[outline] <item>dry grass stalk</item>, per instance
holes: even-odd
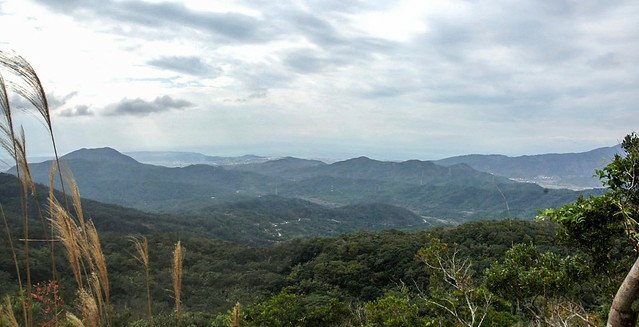
[[[183,267],[182,268],[183,260],[183,251],[180,240],[178,241],[174,250],[173,265],[172,278],[173,276],[173,284],[175,296],[175,302],[177,325],[180,326],[181,310],[181,294]]]
[[[5,84],[4,80],[0,75],[0,106],[6,122],[0,124],[0,129],[5,137],[0,137],[0,144],[6,148],[15,160],[16,166],[16,173],[22,184],[20,195],[23,218],[23,237],[25,244],[24,249],[26,282],[26,294],[31,294],[31,279],[29,252],[28,189],[32,196],[36,197],[36,189],[29,170],[26,153],[26,144],[23,128],[18,139],[14,129],[11,110],[7,94],[7,85],[16,93],[31,103],[43,118],[49,133],[55,156],[55,161],[59,171],[60,165],[58,152],[52,126],[50,111],[45,91],[37,74],[31,65],[22,57],[14,53],[0,52],[0,66],[15,79]],[[32,325],[31,309],[25,311],[25,323],[28,327]],[[52,272],[55,280],[56,272],[52,242],[50,248],[52,260]],[[60,173],[60,180],[65,202],[65,207],[68,208],[64,183]],[[31,297],[26,296],[24,306],[30,308]],[[46,223],[40,209],[39,202],[36,202],[40,216],[46,226]]]
[[[24,131],[21,127],[21,138],[14,141],[14,152],[16,156],[15,159],[18,164],[19,175],[18,175],[22,185],[20,196],[21,202],[21,209],[23,217],[23,224],[24,256],[26,279],[26,294],[31,295],[31,271],[29,237],[29,211],[28,207],[29,199],[29,191],[30,189],[32,194],[35,194],[35,184],[32,179],[27,161],[26,150],[26,144]],[[31,298],[27,296],[23,305],[27,307],[25,320],[27,326],[32,326],[32,309]]]
[[[79,288],[83,288],[81,264],[81,249],[78,240],[80,238],[78,226],[68,214],[66,210],[53,198],[49,198],[49,205],[52,225],[66,251],[68,260]]]
[[[231,320],[230,327],[240,327],[240,308],[241,310],[240,304],[238,301],[233,309],[231,316]]]
[[[67,182],[70,186],[71,190],[71,194],[73,206],[80,226],[85,231],[85,221],[83,212],[82,207],[80,194],[79,189],[77,183],[73,177],[70,173],[63,174]]]
[[[83,324],[88,327],[100,327],[100,317],[97,304],[94,296],[93,296],[84,289],[80,289],[78,292],[79,310],[81,314]]]
[[[105,306],[104,307],[104,302],[102,298],[102,290],[99,278],[95,272],[92,272],[90,277],[89,278],[89,284],[91,288],[91,292],[95,299],[96,304],[99,316],[101,317],[104,316]]]
[[[92,289],[92,293],[95,297],[98,313],[102,317],[109,318],[110,302],[110,287],[106,259],[103,253],[98,233],[92,221],[85,221],[82,209],[80,194],[77,185],[71,177],[67,179],[72,188],[72,199],[74,208],[76,212],[79,225],[66,209],[61,206],[54,197],[52,187],[50,187],[49,198],[52,224],[67,252],[68,258],[80,289],[85,285],[83,281],[83,270],[87,280],[87,284]],[[54,174],[52,169],[49,176],[51,182]],[[71,176],[69,173],[64,176]]]
[[[0,323],[2,320],[2,316],[6,317],[7,322],[9,327],[19,327],[19,325],[15,316],[13,312],[12,305],[9,295],[4,298],[4,306],[0,306]]]
[[[18,94],[31,103],[43,117],[47,126],[51,131],[51,119],[47,99],[43,87],[37,74],[31,65],[22,57],[16,54],[0,51],[0,63],[11,71],[18,79],[17,81],[11,84],[12,89]]]
[[[36,191],[36,187],[31,174],[27,159],[26,146],[26,139],[24,130],[21,126],[19,137],[15,140],[16,152],[16,161],[18,162],[18,166],[17,166],[20,171],[21,181],[25,190],[24,193],[31,193],[31,195],[35,195]]]
[[[17,80],[9,84],[12,89],[19,95],[31,103],[44,120],[49,133],[53,148],[55,161],[59,171],[60,165],[58,152],[55,138],[53,133],[51,117],[49,107],[44,88],[37,74],[31,65],[22,57],[14,53],[0,51],[0,65],[6,68],[15,76]],[[65,199],[65,207],[68,208],[64,182],[60,173],[61,188]]]
[[[54,229],[53,224],[49,224],[50,228],[50,236],[51,234],[49,245],[51,257],[52,269],[53,279],[57,281],[58,280],[56,264],[55,257],[55,252],[54,239],[53,237],[54,233]],[[49,192],[48,199],[55,199],[54,188],[54,178],[56,170],[55,165],[52,164],[50,169],[49,180]]]
[[[86,231],[88,247],[94,262],[96,280],[97,278],[101,287],[101,293],[96,289],[96,296],[100,297],[104,295],[104,303],[99,307],[104,308],[105,316],[108,316],[110,305],[110,286],[108,276],[108,272],[105,257],[102,250],[98,233],[92,221],[89,221],[86,225]],[[103,302],[100,298],[98,302]]]
[[[66,312],[66,319],[69,325],[73,327],[85,327],[85,326],[79,318],[73,314],[69,312]]]
[[[31,282],[30,269],[29,250],[28,207],[28,185],[30,184],[34,187],[33,183],[30,179],[30,174],[24,175],[20,173],[25,170],[28,174],[28,165],[26,165],[26,156],[24,144],[24,131],[22,134],[22,148],[19,152],[19,140],[16,136],[12,118],[12,112],[8,100],[8,95],[4,79],[0,77],[0,105],[2,108],[2,112],[6,121],[2,124],[0,124],[0,128],[4,134],[0,141],[2,145],[13,158],[16,166],[16,173],[23,187],[19,189],[21,208],[23,219],[24,254],[26,277],[26,286],[27,294],[31,294]],[[26,326],[32,326],[32,320],[31,301],[30,297],[26,297],[23,303],[23,313]],[[3,53],[0,51],[0,64],[5,65]]]
[[[150,260],[149,255],[148,242],[147,238],[143,236],[139,238],[131,237],[131,240],[134,244],[136,251],[137,255],[134,257],[143,264],[145,272],[145,281],[147,296],[147,313],[149,320],[152,316],[151,298],[150,289],[150,283],[149,272]]]

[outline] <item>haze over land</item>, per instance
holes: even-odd
[[[63,153],[84,147],[112,147],[124,152],[147,150],[192,151],[221,156],[237,156],[249,153],[268,157],[293,156],[345,159],[363,155],[381,160],[436,159],[472,153],[513,155],[578,152],[617,144],[625,134],[639,126],[637,82],[639,42],[639,4],[635,1],[600,2],[596,1],[501,1],[479,2],[453,1],[392,1],[379,3],[328,1],[313,2],[199,1],[82,1],[4,0],[0,2],[0,30],[20,32],[2,34],[0,49],[14,49],[30,61],[40,74],[49,95]],[[29,135],[31,155],[51,155],[44,135]],[[37,130],[37,123],[26,122],[28,130]]]

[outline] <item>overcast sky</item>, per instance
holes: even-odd
[[[53,122],[62,153],[83,147],[110,146],[122,151],[145,150],[184,150],[216,155],[252,154],[342,158],[364,155],[380,159],[435,159],[465,153],[500,153],[510,155],[582,151],[616,144],[624,135],[639,128],[639,1],[556,1],[447,1],[429,0],[407,1],[222,1],[0,0],[0,50],[14,50],[31,62],[40,75],[53,107]],[[24,122],[32,155],[50,153],[41,124],[28,117]]]

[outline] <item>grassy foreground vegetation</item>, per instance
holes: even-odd
[[[601,198],[581,199],[573,205],[544,213],[554,221],[529,222],[512,220],[471,222],[455,227],[416,232],[389,231],[356,233],[332,238],[298,239],[262,249],[208,238],[183,229],[173,233],[153,233],[153,228],[139,230],[144,236],[115,232],[99,232],[100,222],[85,215],[79,189],[69,174],[63,174],[58,163],[51,166],[47,194],[33,182],[26,159],[25,134],[15,130],[6,86],[0,74],[0,92],[2,144],[18,166],[17,201],[8,201],[6,214],[2,209],[4,232],[1,239],[4,251],[0,252],[0,326],[420,326],[599,326],[607,319],[609,308],[625,314],[625,303],[635,299],[614,294],[635,259],[637,200],[635,181],[639,143],[634,133],[625,142],[628,158],[617,157],[601,174],[612,191]],[[56,153],[47,99],[35,72],[23,58],[0,52],[0,63],[15,79],[13,90],[33,104],[44,119]],[[56,178],[62,186],[61,194],[52,190]],[[596,242],[596,251],[584,244]]]

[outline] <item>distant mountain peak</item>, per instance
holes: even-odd
[[[380,162],[378,161],[365,156],[361,156],[359,157],[353,158],[342,161],[340,162],[343,163],[365,163]]]
[[[108,147],[101,148],[83,148],[69,153],[61,157],[61,160],[75,160],[98,161],[103,161],[125,163],[138,163],[135,159],[123,154],[112,148]]]

